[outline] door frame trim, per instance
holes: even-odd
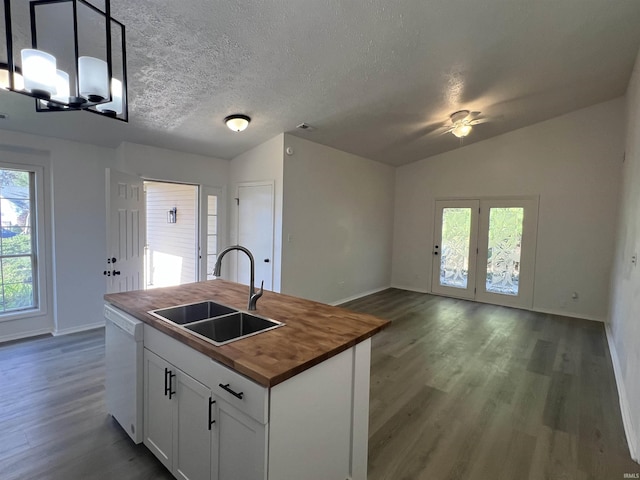
[[[478,298],[477,291],[471,298],[462,296],[448,295],[445,293],[434,292],[434,287],[433,274],[436,264],[432,258],[430,277],[431,279],[429,293],[434,295],[452,298],[464,299],[481,303],[533,310],[533,306],[535,297],[535,276],[537,256],[537,247],[539,232],[539,220],[540,198],[539,194],[532,195],[516,195],[498,196],[482,195],[474,196],[470,195],[446,197],[437,197],[433,198],[433,214],[432,243],[431,248],[433,258],[433,246],[435,245],[437,228],[437,202],[442,201],[479,201],[481,210],[484,203],[491,201],[501,202],[506,201],[529,201],[535,203],[535,215],[533,221],[533,225],[529,224],[529,227],[535,229],[533,236],[532,234],[533,243],[530,260],[531,262],[531,285],[525,302],[521,305],[508,301],[511,300],[504,295],[506,302],[497,303],[488,301],[486,298]],[[477,275],[479,260],[481,256],[479,253],[475,257],[476,267],[476,287],[477,285]],[[476,235],[478,236],[482,213],[478,214],[477,231]],[[478,237],[477,246],[479,250],[480,241]]]
[[[433,236],[432,257],[436,257],[435,250],[436,241],[439,240],[441,245],[442,227],[442,222],[438,225],[437,219],[443,217],[438,212],[438,203],[444,203],[451,204],[451,207],[443,206],[442,209],[449,208],[469,208],[471,211],[470,218],[468,267],[470,267],[467,276],[467,287],[464,288],[440,285],[439,281],[442,253],[442,247],[437,256],[439,262],[432,261],[431,282],[431,287],[432,293],[439,295],[470,300],[475,299],[475,292],[477,268],[477,233],[479,229],[479,216],[478,212],[474,212],[474,206],[465,205],[457,206],[455,204],[466,202],[471,203],[476,203],[475,207],[479,208],[481,202],[477,199],[443,199],[434,201],[434,223]]]
[[[271,186],[272,192],[271,210],[272,214],[271,250],[270,254],[272,259],[271,266],[271,286],[274,287],[275,273],[275,269],[273,260],[275,255],[275,245],[276,213],[275,209],[276,197],[276,184],[275,180],[263,180],[259,181],[235,182],[234,189],[235,200],[239,199],[239,187]],[[235,240],[238,245],[239,242],[240,225],[239,212],[239,203],[236,201],[235,207]],[[236,255],[234,263],[233,273],[236,283],[238,278],[237,259],[237,253],[231,252]]]

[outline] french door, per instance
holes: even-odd
[[[436,205],[433,253],[432,292],[436,294],[475,300],[488,303],[525,308],[532,308],[538,208],[538,197],[500,198],[457,200],[437,200]]]

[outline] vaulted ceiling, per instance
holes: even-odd
[[[450,113],[463,109],[480,112],[487,122],[475,127],[463,144],[472,143],[624,94],[640,44],[640,0],[481,0],[410,0],[402,2],[383,0],[332,1],[248,0],[237,2],[214,0],[112,0],[112,15],[126,25],[129,80],[130,122],[126,124],[83,112],[35,114],[32,100],[9,92],[0,92],[0,112],[10,114],[0,127],[115,147],[124,140],[229,159],[284,131],[352,153],[396,166],[459,147],[460,140],[444,132]],[[245,113],[253,118],[250,127],[240,135],[227,129],[222,118],[233,113]],[[307,132],[295,128],[303,121],[315,128]]]

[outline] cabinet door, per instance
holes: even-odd
[[[169,398],[167,390],[170,380],[175,386],[175,378],[169,378],[170,373],[175,375],[175,367],[145,348],[144,351],[144,443],[165,466],[168,470],[172,470],[173,432],[173,400]]]
[[[213,462],[212,480],[265,480],[265,466],[266,462],[265,451],[266,442],[265,433],[265,426],[256,421],[220,399],[216,399],[216,414],[214,427]]]
[[[209,480],[211,472],[211,443],[212,435],[209,429],[209,421],[214,412],[209,413],[211,394],[210,389],[183,372],[177,369],[176,386],[175,433],[176,437],[174,445],[174,474],[178,479],[187,480]]]

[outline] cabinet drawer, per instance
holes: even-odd
[[[211,387],[214,394],[222,400],[228,403],[263,424],[266,424],[268,420],[268,405],[269,393],[268,389],[262,386],[221,364],[211,359]]]

